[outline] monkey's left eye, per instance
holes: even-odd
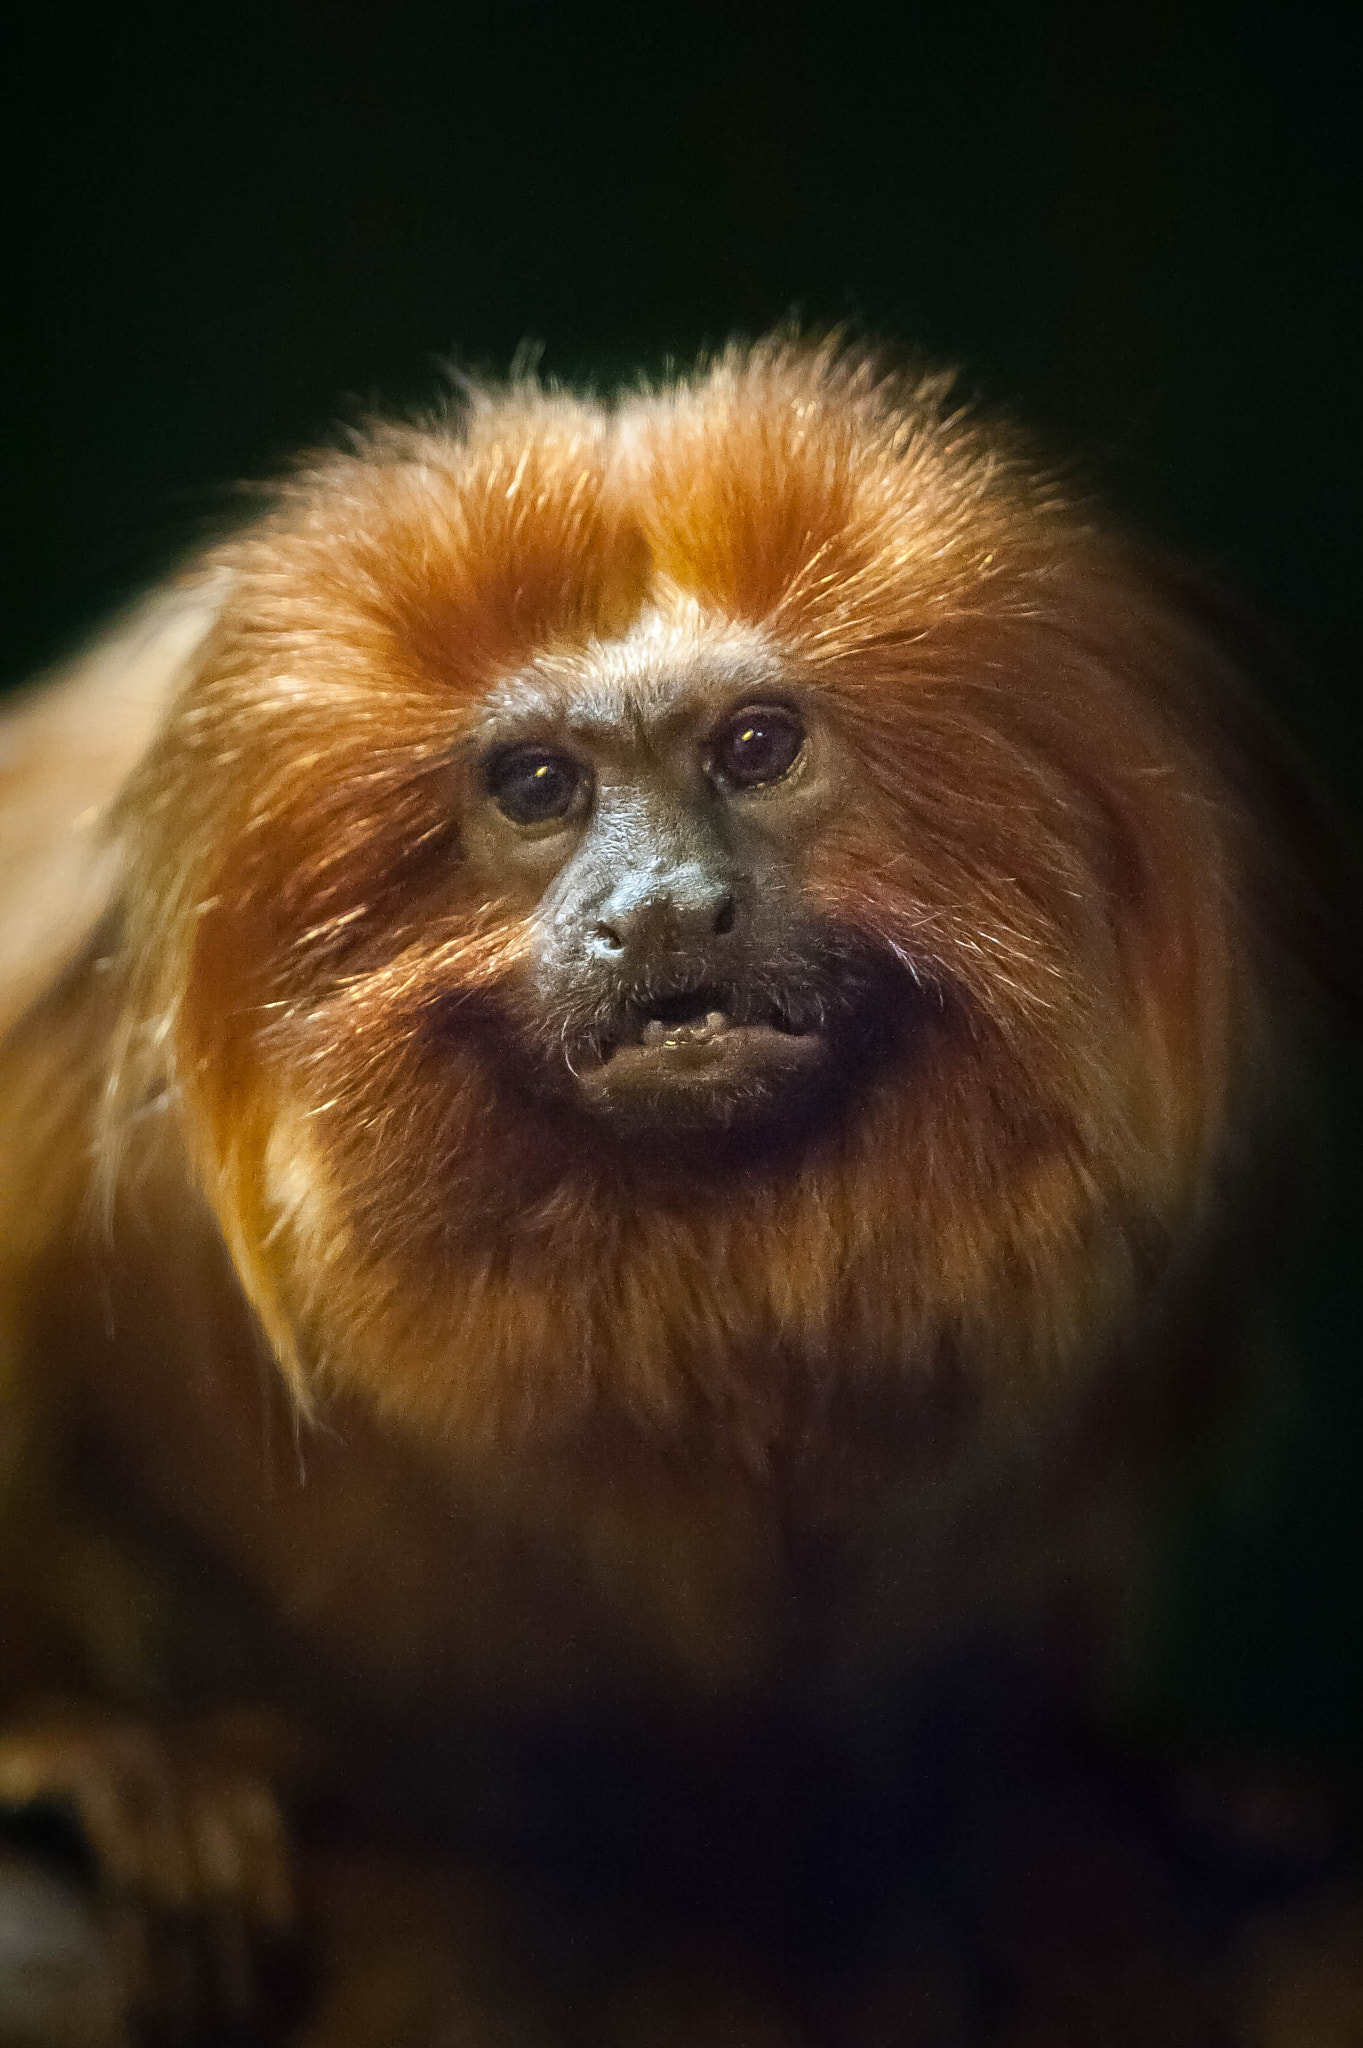
[[[754,706],[743,709],[728,720],[718,733],[711,757],[711,770],[727,783],[741,789],[754,788],[779,781],[790,772],[802,755],[806,744],[805,728],[793,713],[781,707]]]
[[[528,826],[564,818],[573,808],[583,791],[585,777],[578,763],[566,755],[542,748],[522,747],[501,755],[491,763],[486,777],[489,792],[500,811],[514,823]]]

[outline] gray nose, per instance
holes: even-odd
[[[600,908],[599,917],[589,933],[589,950],[599,957],[639,957],[698,948],[734,929],[736,909],[733,894],[725,879],[693,861],[663,873],[634,873],[624,876]]]

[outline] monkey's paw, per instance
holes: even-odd
[[[154,2041],[260,2039],[273,2001],[273,1985],[289,1954],[295,1914],[288,1841],[276,1798],[265,1776],[243,1752],[239,1723],[173,1734],[95,1709],[61,1707],[38,1711],[0,1727],[0,1807],[55,1810],[72,1819],[90,1858],[116,1973],[135,2024]]]

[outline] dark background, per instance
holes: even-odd
[[[246,5],[36,15],[12,56],[15,230],[10,235],[3,675],[10,681],[49,657],[119,596],[231,514],[233,480],[260,475],[358,404],[429,396],[437,356],[502,368],[529,337],[552,373],[606,380],[786,316],[851,322],[965,366],[967,389],[1010,404],[1132,523],[1226,575],[1283,620],[1307,659],[1278,706],[1348,805],[1358,765],[1358,157],[1363,124],[1351,9],[1088,5],[826,8],[403,5],[400,0],[246,0]],[[1354,1230],[1338,1210],[1299,1289],[1293,1342],[1308,1360],[1307,1393],[1279,1415],[1271,1479],[1204,1508],[1180,1566],[1164,1684],[1182,1712],[1329,1745],[1357,1740],[1363,1688],[1357,1464],[1363,1447]]]

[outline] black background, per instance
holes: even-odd
[[[8,379],[3,674],[14,680],[231,512],[233,480],[260,475],[358,404],[429,396],[439,356],[502,369],[525,339],[543,342],[546,371],[603,382],[796,312],[811,323],[846,320],[965,367],[965,389],[1008,402],[1133,524],[1225,574],[1283,619],[1308,658],[1280,709],[1349,804],[1358,753],[1358,155],[1363,128],[1351,9],[1123,5],[821,8],[404,5],[401,0],[245,0],[243,5],[30,13],[8,59],[13,86]],[[1363,1683],[1357,1462],[1363,1442],[1353,1230],[1342,1225],[1319,1246],[1296,1320],[1311,1391],[1279,1418],[1271,1480],[1205,1510],[1181,1567],[1165,1684],[1183,1712],[1326,1743],[1357,1738]]]

